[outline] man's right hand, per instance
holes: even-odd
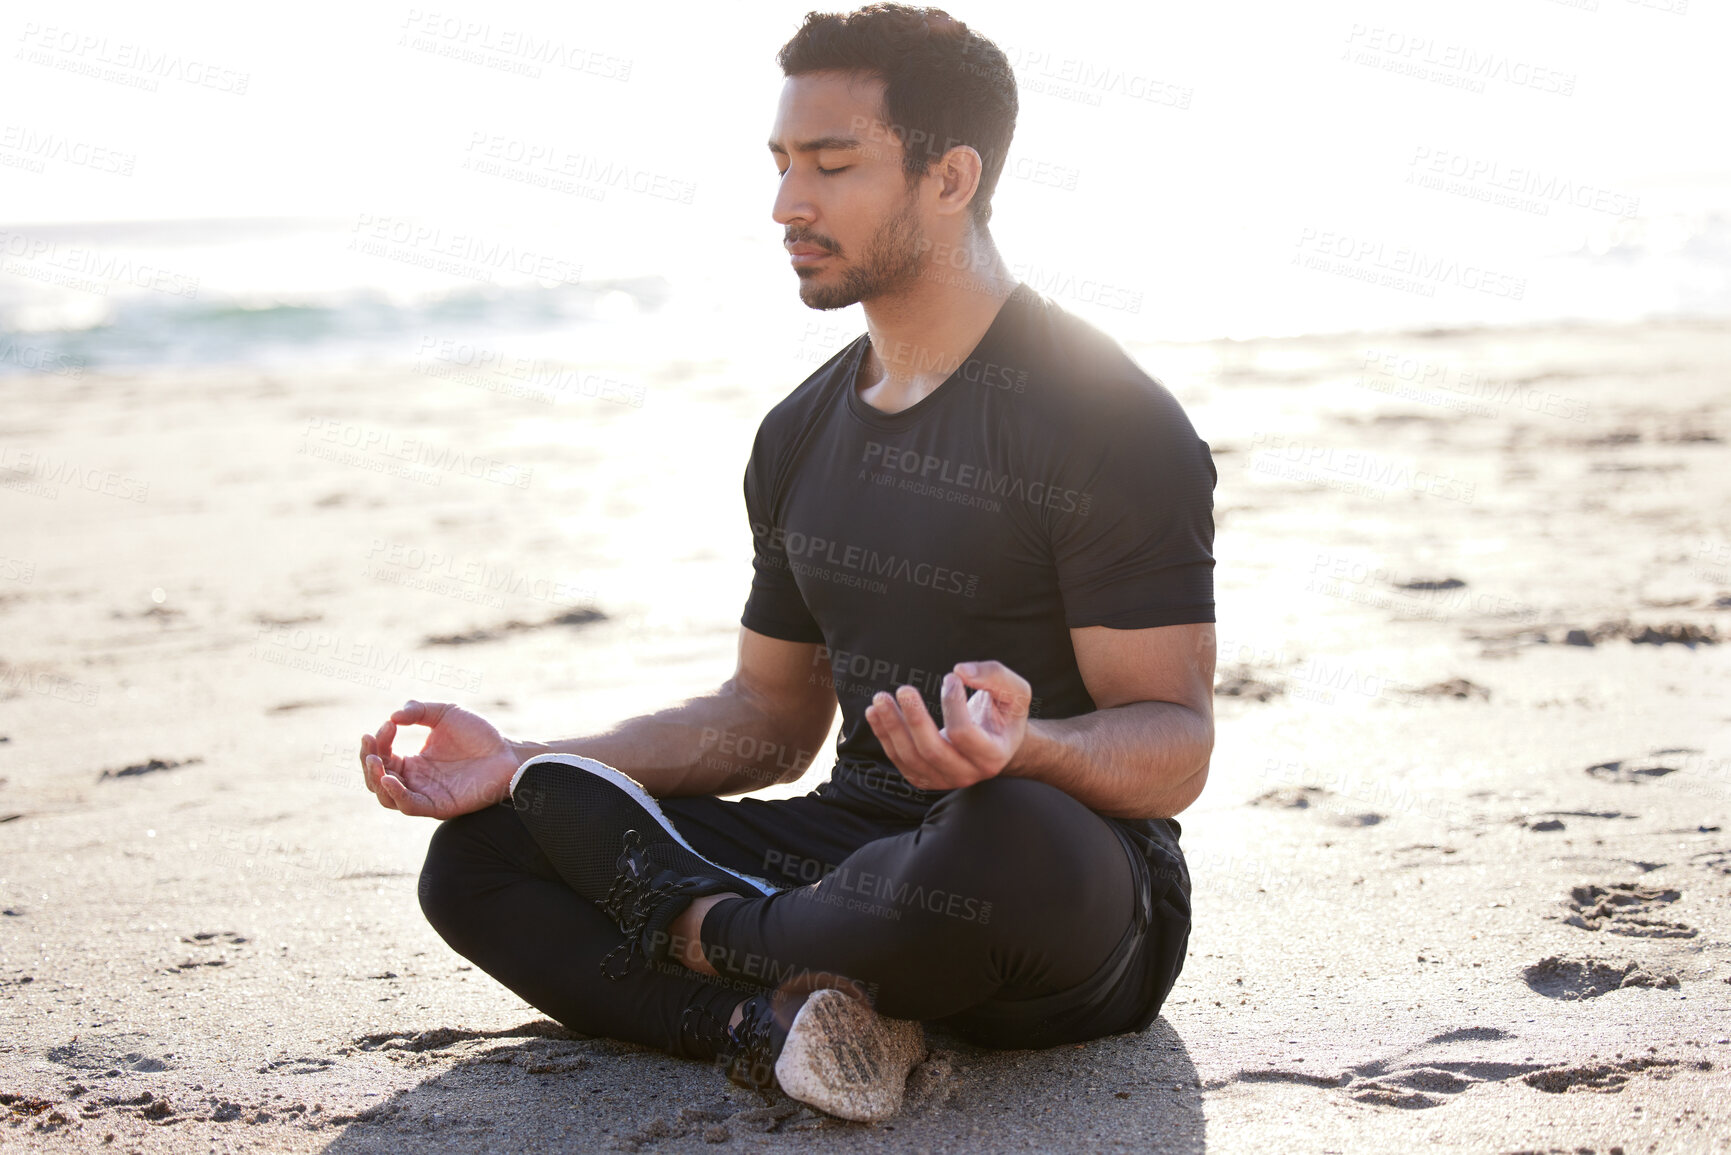
[[[390,716],[374,735],[363,735],[360,751],[366,786],[376,795],[381,805],[409,815],[448,819],[501,802],[507,795],[509,782],[522,761],[512,746],[487,719],[451,704],[410,701]],[[404,757],[391,752],[397,726],[427,726],[431,730],[420,753]]]

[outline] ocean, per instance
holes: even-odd
[[[614,252],[598,268],[583,249],[421,220],[357,214],[354,219],[274,219],[0,226],[0,374],[57,374],[227,365],[278,368],[407,364],[437,352],[468,359],[515,357],[556,362],[761,361],[765,343],[819,361],[865,328],[858,306],[824,314],[803,309],[777,237],[769,230],[710,241],[711,251],[633,265]],[[1697,189],[1694,203],[1674,197],[1659,211],[1619,218],[1571,250],[1476,259],[1436,246],[1402,245],[1368,231],[1289,229],[1288,243],[1261,249],[1240,233],[1219,248],[1200,244],[1190,267],[1165,264],[1158,274],[1103,271],[1044,252],[1028,260],[1001,246],[1020,279],[1127,342],[1178,342],[1322,333],[1630,320],[1731,314],[1731,214]]]
[[[772,57],[808,6],[769,0],[617,11],[522,2],[478,12],[311,0],[280,26],[228,27],[177,7],[150,13],[92,0],[19,25],[0,90],[0,374],[75,374],[198,366],[302,367],[406,363],[438,348],[564,364],[735,363],[787,385],[864,328],[859,308],[818,315],[802,308],[771,211],[776,173],[764,143],[782,83]],[[1021,99],[1014,143],[993,203],[995,240],[1019,278],[1129,344],[1289,335],[1628,320],[1731,313],[1731,138],[1713,130],[1711,109],[1731,105],[1731,80],[1717,58],[1731,14],[1680,0],[1527,0],[1365,10],[1346,2],[1148,7],[1077,0],[1057,28],[1047,5],[1010,0],[987,7],[952,6],[1005,50]]]

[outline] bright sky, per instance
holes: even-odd
[[[1023,109],[993,228],[1009,257],[1076,266],[1129,285],[1198,284],[1210,298],[1261,292],[1262,275],[1329,236],[1466,257],[1519,274],[1534,256],[1614,243],[1631,214],[1668,218],[1731,205],[1731,136],[1719,122],[1731,102],[1731,74],[1721,60],[1731,32],[1725,6],[1693,0],[1475,0],[1455,3],[1022,3],[957,3],[951,11],[1001,44],[1017,69]],[[718,237],[780,239],[768,215],[776,173],[764,143],[781,79],[772,57],[811,3],[732,0],[649,5],[498,2],[435,5],[318,0],[282,7],[21,0],[0,26],[8,45],[0,92],[0,222],[280,216],[415,216],[488,229],[531,229],[641,264],[699,259]],[[600,204],[463,166],[494,145],[642,170],[668,195],[610,195]],[[1486,204],[1488,195],[1527,195],[1535,185],[1577,192],[1583,203],[1528,198],[1528,208]],[[554,43],[566,65],[539,63],[540,76],[518,74],[529,41]],[[1415,185],[1427,173],[1449,189]]]

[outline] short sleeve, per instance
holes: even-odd
[[[740,623],[757,633],[787,641],[823,643],[825,638],[800,593],[783,544],[783,531],[777,515],[773,472],[774,450],[761,427],[744,476],[744,497],[754,545],[753,579]]]
[[[1111,418],[1080,438],[1082,453],[1072,454],[1083,495],[1077,510],[1060,514],[1049,527],[1067,627],[1102,626],[1131,629],[1214,621],[1213,490],[1218,478],[1208,445],[1198,437],[1176,400],[1156,383],[1150,392],[1137,391],[1133,404],[1115,407]]]

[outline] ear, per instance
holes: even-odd
[[[978,190],[984,165],[979,154],[972,146],[959,145],[949,149],[933,167],[933,173],[939,177],[939,193],[936,207],[939,215],[951,215],[964,211]]]

